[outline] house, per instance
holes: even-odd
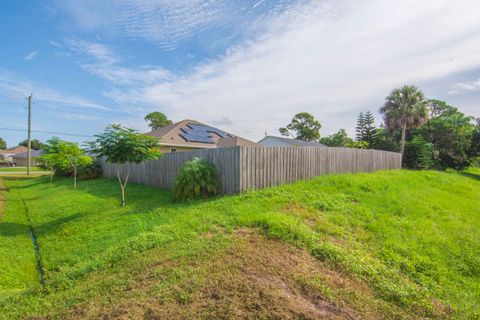
[[[6,162],[11,165],[14,163],[13,157],[14,155],[23,153],[28,152],[28,148],[23,146],[18,146],[18,147],[2,150],[0,150],[0,159],[4,160]]]
[[[20,167],[25,167],[27,166],[28,156],[28,150],[27,152],[16,154],[12,156],[15,166]],[[31,166],[36,166],[37,164],[37,158],[39,157],[43,154],[43,150],[31,150]]]
[[[146,135],[152,136],[160,139],[161,146],[160,151],[165,153],[191,150],[196,149],[206,149],[224,147],[251,145],[255,145],[255,142],[236,136],[219,129],[194,120],[186,119],[146,133]]]
[[[258,142],[258,145],[265,146],[289,147],[326,147],[326,146],[320,143],[312,141],[306,141],[294,139],[283,137],[269,136],[267,136]]]

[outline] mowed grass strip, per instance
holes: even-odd
[[[71,190],[71,179],[57,179],[50,185],[47,177],[30,179],[6,179],[10,190],[7,197],[7,204],[21,195],[25,198],[38,239],[47,279],[47,288],[42,292],[36,291],[20,296],[14,293],[0,298],[0,306],[10,318],[29,316],[66,314],[75,306],[104,301],[104,296],[128,296],[128,287],[137,280],[132,277],[131,272],[149,267],[149,263],[161,263],[162,258],[181,261],[182,257],[197,257],[200,262],[216,251],[229,246],[229,236],[239,228],[256,228],[268,237],[280,240],[305,250],[330,268],[354,277],[371,289],[375,298],[408,317],[453,317],[466,319],[479,316],[480,258],[480,218],[478,211],[480,204],[480,171],[476,169],[465,172],[438,172],[386,171],[369,174],[349,174],[328,176],[284,186],[206,201],[194,201],[182,204],[172,202],[170,192],[133,184],[127,188],[127,208],[119,208],[119,188],[115,180],[81,181],[78,190]],[[21,218],[12,212],[2,217],[1,224],[7,218],[15,221]],[[170,289],[160,286],[158,294],[165,298]],[[225,235],[211,239],[201,236],[209,233]],[[199,286],[193,285],[187,290],[192,296]],[[208,273],[199,277],[209,278]],[[324,287],[323,291],[335,290]],[[16,254],[13,247],[10,254]],[[18,304],[20,300],[28,303]]]
[[[39,284],[34,251],[30,236],[30,232],[25,213],[25,207],[22,198],[21,192],[13,192],[10,194],[6,188],[2,178],[0,176],[0,295],[19,292],[29,289],[35,289],[39,288]]]
[[[18,172],[25,173],[27,172],[27,168],[25,167],[0,167],[0,173],[6,172],[9,173],[15,172],[16,173]],[[31,167],[31,172],[40,172],[45,171],[38,167]]]

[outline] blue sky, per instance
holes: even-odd
[[[353,134],[355,118],[360,111],[372,110],[376,112],[391,89],[404,84],[416,84],[428,97],[444,99],[470,115],[480,117],[480,2],[468,0],[453,1],[329,0],[320,1],[302,0],[186,0],[182,1],[106,0],[38,0],[26,1],[4,0],[0,4],[0,128],[26,129],[26,95],[33,93],[33,129],[38,131],[63,132],[89,136],[100,131],[109,123],[121,123],[141,131],[148,131],[143,116],[154,110],[162,111],[175,121],[189,118],[208,123],[247,138],[258,140],[267,132],[274,135],[296,112],[307,111],[315,115],[322,124],[322,135],[330,134],[343,127]],[[25,132],[0,129],[0,135],[12,146],[27,137]],[[52,134],[34,132],[33,137],[46,141]],[[59,136],[65,139],[80,142],[89,137]]]

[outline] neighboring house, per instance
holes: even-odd
[[[236,136],[219,129],[199,122],[194,120],[189,120],[188,119],[148,132],[146,135],[152,136],[160,139],[161,148],[160,150],[165,153],[191,150],[196,149],[204,149],[222,147],[240,146],[247,145],[254,145],[256,143]]]
[[[18,146],[18,147],[2,150],[0,150],[0,158],[10,164],[13,164],[14,161],[13,158],[14,155],[23,153],[28,152],[28,148],[23,146]]]
[[[258,145],[265,146],[289,147],[326,147],[326,146],[320,143],[311,141],[305,141],[294,139],[283,137],[269,136],[267,136],[258,142]]]
[[[225,138],[219,140],[217,143],[217,147],[222,147],[241,146],[249,146],[258,145],[254,142],[237,136],[233,137]]]
[[[13,161],[17,167],[25,167],[27,166],[28,154],[28,150],[27,152],[16,154],[12,156],[13,160]],[[31,166],[36,166],[37,164],[37,158],[41,156],[43,154],[43,150],[31,150]]]

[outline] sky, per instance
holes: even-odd
[[[27,96],[32,93],[32,137],[44,141],[54,135],[66,140],[79,142],[89,140],[111,123],[119,123],[143,132],[149,131],[143,116],[152,111],[164,112],[171,120],[194,119],[217,127],[240,136],[257,141],[266,134],[279,135],[278,128],[289,123],[295,113],[307,111],[322,123],[321,136],[330,135],[342,127],[353,136],[357,113],[369,110],[375,113],[378,126],[382,118],[377,112],[392,89],[406,84],[417,85],[428,98],[443,99],[470,116],[480,117],[480,2],[476,0],[397,0],[179,0],[33,0],[29,1],[1,0],[0,5],[0,136],[12,147],[27,137]]]

